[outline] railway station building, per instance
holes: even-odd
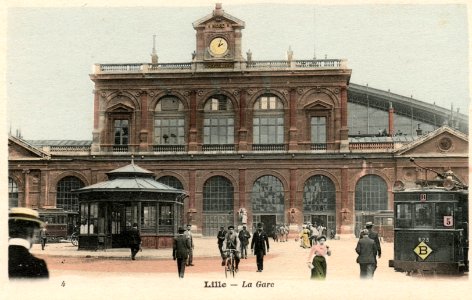
[[[71,213],[65,223],[72,224],[79,221],[77,196],[70,191],[106,181],[108,172],[128,165],[132,159],[140,167],[153,172],[157,181],[186,192],[182,217],[199,236],[215,236],[220,226],[241,225],[244,219],[249,228],[262,221],[268,231],[277,224],[289,224],[293,233],[305,222],[316,222],[341,236],[355,234],[364,223],[382,215],[392,216],[394,183],[401,180],[405,186],[415,186],[415,181],[436,176],[433,172],[426,172],[409,161],[412,156],[417,164],[440,172],[451,170],[463,182],[468,183],[468,116],[453,110],[374,88],[349,82],[352,71],[346,59],[294,59],[294,54],[289,48],[286,60],[252,60],[252,52],[242,53],[243,34],[245,22],[227,13],[217,4],[214,11],[191,24],[196,32],[195,51],[186,63],[160,63],[155,48],[150,63],[120,64],[96,64],[90,78],[94,84],[94,105],[93,128],[90,140],[36,140],[9,135],[9,204],[42,210],[62,210]],[[156,203],[140,206],[140,229],[144,231],[153,229],[160,212]],[[393,219],[386,217],[377,225],[391,226]]]

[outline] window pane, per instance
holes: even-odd
[[[72,194],[71,191],[77,189],[84,187],[84,185],[82,181],[76,177],[72,176],[68,176],[60,180],[57,185],[56,192],[56,207],[64,209],[66,211],[73,211],[78,212],[78,197],[76,194]]]
[[[427,203],[423,204],[424,203],[420,204],[416,204],[415,207],[415,226],[418,227],[432,227],[433,223],[432,216],[432,204]]]
[[[251,195],[252,207],[254,213],[284,213],[284,199],[283,186],[281,181],[275,176],[268,175],[259,178],[254,184]]]
[[[334,211],[336,202],[335,189],[334,183],[332,182],[330,178],[322,175],[316,175],[311,177],[305,182],[303,194],[303,208],[304,212]]]
[[[376,175],[366,175],[361,178],[357,183],[355,193],[355,209],[359,211],[369,211],[386,210],[387,208],[388,197],[387,192],[387,186],[384,180],[380,177]]]
[[[412,218],[412,214],[411,205],[409,204],[398,204],[396,208],[396,227],[403,228],[410,228],[411,226]]]
[[[204,185],[203,190],[203,211],[206,212],[212,211],[213,212],[226,212],[233,211],[233,199],[234,189],[230,181],[224,177],[220,176],[214,176],[207,180]]]

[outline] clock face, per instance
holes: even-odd
[[[228,49],[228,45],[227,41],[223,38],[218,37],[211,40],[209,47],[210,53],[215,56],[221,56],[226,53],[226,52]]]

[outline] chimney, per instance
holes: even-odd
[[[388,136],[393,136],[394,134],[394,110],[391,102],[389,102],[388,121]]]

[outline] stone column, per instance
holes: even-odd
[[[298,150],[297,133],[298,133],[297,124],[297,120],[296,116],[297,112],[297,94],[296,89],[290,89],[289,94],[289,114],[290,118],[289,131],[289,150]]]
[[[196,126],[197,110],[197,91],[192,91],[190,97],[190,105],[189,132],[189,142],[188,147],[189,147],[188,151],[197,151],[197,130]]]
[[[353,225],[354,215],[353,206],[349,198],[349,188],[348,167],[344,165],[341,171],[341,210],[338,214],[338,218],[340,219],[339,225],[339,235],[349,236],[350,237],[353,233]]]
[[[247,127],[246,129],[247,124],[246,115],[247,115],[246,96],[246,91],[242,89],[239,93],[240,99],[239,116],[240,120],[239,133],[239,151],[247,151]]]
[[[149,151],[148,150],[148,132],[149,134],[148,127],[148,96],[146,92],[141,92],[140,96],[141,104],[141,128],[139,134],[139,150],[143,152]]]
[[[29,176],[30,170],[28,169],[23,169],[22,173],[24,174],[24,184],[25,188],[24,193],[24,207],[32,208],[31,207],[29,194],[30,190],[29,181]]]
[[[340,100],[341,106],[341,118],[340,139],[340,151],[343,152],[349,152],[348,131],[347,119],[348,117],[347,113],[348,105],[348,100],[347,87],[343,86],[341,89],[340,93],[341,101]]]

